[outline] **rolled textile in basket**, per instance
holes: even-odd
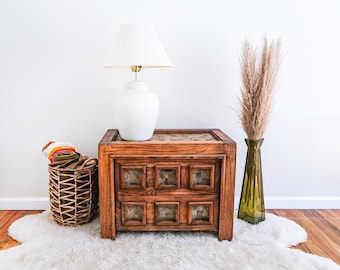
[[[76,152],[76,150],[75,146],[71,143],[67,142],[63,142],[49,141],[42,149],[43,154],[52,162],[55,155],[58,154],[66,152]]]

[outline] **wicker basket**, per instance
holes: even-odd
[[[98,200],[99,196],[98,185],[97,159],[92,158],[85,161],[81,167],[73,170],[49,167],[48,169],[49,173],[49,186],[50,208],[51,209],[53,218],[60,224],[66,226],[76,226],[90,222],[97,212],[98,208]]]

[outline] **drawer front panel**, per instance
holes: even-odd
[[[216,197],[210,196],[206,196],[198,198],[186,197],[179,198],[152,196],[146,198],[138,197],[130,198],[127,196],[123,198],[123,201],[116,202],[116,226],[117,230],[126,231],[135,230],[146,231],[163,230],[167,229],[172,230],[201,230],[218,231],[218,213],[219,209],[218,205],[219,201]]]
[[[151,192],[155,193],[165,191],[177,190],[198,191],[205,191],[209,193],[214,193],[218,194],[220,189],[221,167],[222,159],[217,157],[205,158],[156,158],[132,158],[119,158],[112,160],[114,167],[115,188],[116,192],[127,190],[133,190],[145,195]]]

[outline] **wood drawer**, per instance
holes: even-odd
[[[179,159],[178,157],[167,157],[165,162],[163,158],[159,157],[137,158],[132,156],[130,157],[112,159],[115,176],[115,189],[118,195],[120,191],[129,190],[129,193],[134,192],[141,195],[148,195],[174,191],[178,192],[199,192],[219,194],[220,186],[222,157],[218,156],[206,157],[188,157]]]
[[[174,197],[170,196],[166,196],[130,197],[122,197],[116,204],[116,226],[117,230],[126,231],[151,231],[168,230],[172,231],[191,230],[199,230],[218,231],[218,200],[215,196],[211,195],[209,196],[203,196],[199,198],[194,198],[191,196],[180,196]]]

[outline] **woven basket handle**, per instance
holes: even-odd
[[[89,166],[97,165],[98,164],[98,160],[95,158],[90,158],[86,160],[85,160],[83,164],[82,163],[81,167],[77,168],[80,170],[84,169]]]

